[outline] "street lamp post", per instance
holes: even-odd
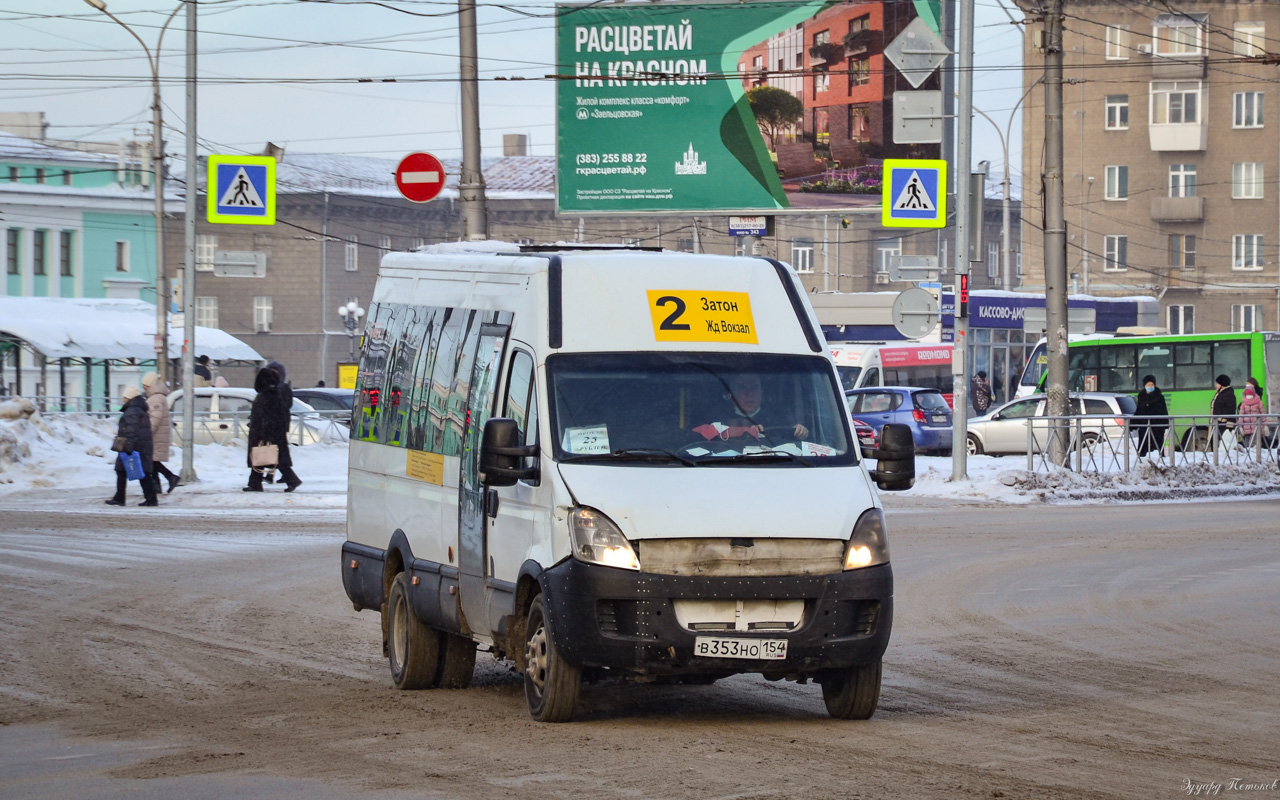
[[[1001,288],[1007,291],[1012,290],[1013,275],[1012,266],[1012,251],[1010,227],[1010,211],[1011,195],[1009,145],[1012,121],[1016,115],[1017,110],[1033,89],[1043,79],[1041,78],[1033,82],[1012,109],[1004,131],[990,116],[975,107],[973,110],[993,125],[1000,139],[1003,155],[1003,173],[1002,236],[1002,253]]]
[[[184,6],[187,0],[183,0],[169,15],[161,29],[154,53],[130,26],[108,11],[105,0],[84,0],[87,4],[100,11],[127,31],[143,48],[151,74],[153,93],[152,102],[153,118],[152,145],[154,204],[154,221],[156,236],[156,274],[155,285],[157,316],[157,359],[156,371],[162,382],[170,382],[168,320],[167,307],[169,301],[165,287],[163,216],[164,191],[163,138],[159,73],[159,59],[160,47],[169,24]]]
[[[360,307],[355,299],[351,299],[345,304],[338,307],[337,312],[342,319],[350,340],[350,361],[354,362],[356,357],[355,353],[357,332],[359,321],[365,313],[364,309]]]
[[[1093,176],[1088,176],[1086,194],[1083,212],[1083,251],[1082,262],[1083,290],[1084,294],[1089,295],[1090,267],[1089,226],[1090,198],[1095,179]]]

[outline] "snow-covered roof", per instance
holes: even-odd
[[[145,301],[126,299],[20,297],[0,297],[0,334],[22,339],[50,359],[70,358],[155,360],[156,308]],[[196,326],[195,350],[217,361],[264,361],[253,348],[222,330]],[[170,326],[169,352],[171,359],[180,357],[184,335],[182,329]]]
[[[115,156],[56,147],[0,131],[0,159],[15,159],[63,163],[67,162],[116,165],[119,159]]]

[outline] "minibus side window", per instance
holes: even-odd
[[[522,433],[522,441],[526,446],[537,443],[538,423],[537,397],[534,376],[534,363],[532,358],[526,351],[516,351],[512,359],[506,397],[504,403],[503,416],[515,420]],[[536,465],[536,456],[526,460],[526,467]]]
[[[445,433],[454,378],[463,335],[463,323],[468,315],[456,309],[446,309],[440,328],[440,332],[428,395],[428,407],[430,427],[425,438],[425,450],[448,455],[457,455],[444,449]],[[460,441],[459,433],[456,441]]]
[[[861,386],[877,386],[881,385],[880,378],[880,370],[877,368],[871,368],[866,370]]]

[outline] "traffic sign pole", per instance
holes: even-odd
[[[970,188],[972,109],[974,0],[960,0],[958,27],[958,59],[956,63],[958,86],[957,132],[955,161],[956,167],[955,180],[957,201],[955,262],[953,376],[953,400],[954,404],[952,449],[953,465],[952,481],[967,479],[968,341],[968,321],[961,308],[961,293],[967,298],[970,251],[969,211],[971,202],[982,202],[982,198],[970,198]]]

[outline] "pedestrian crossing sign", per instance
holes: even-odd
[[[946,180],[947,162],[943,160],[921,159],[885,159],[883,166],[882,197],[882,227],[895,227],[946,228]]]
[[[275,223],[276,209],[276,159],[272,157],[254,156],[210,155],[208,161],[207,198],[207,221],[211,223],[236,224],[271,225]]]

